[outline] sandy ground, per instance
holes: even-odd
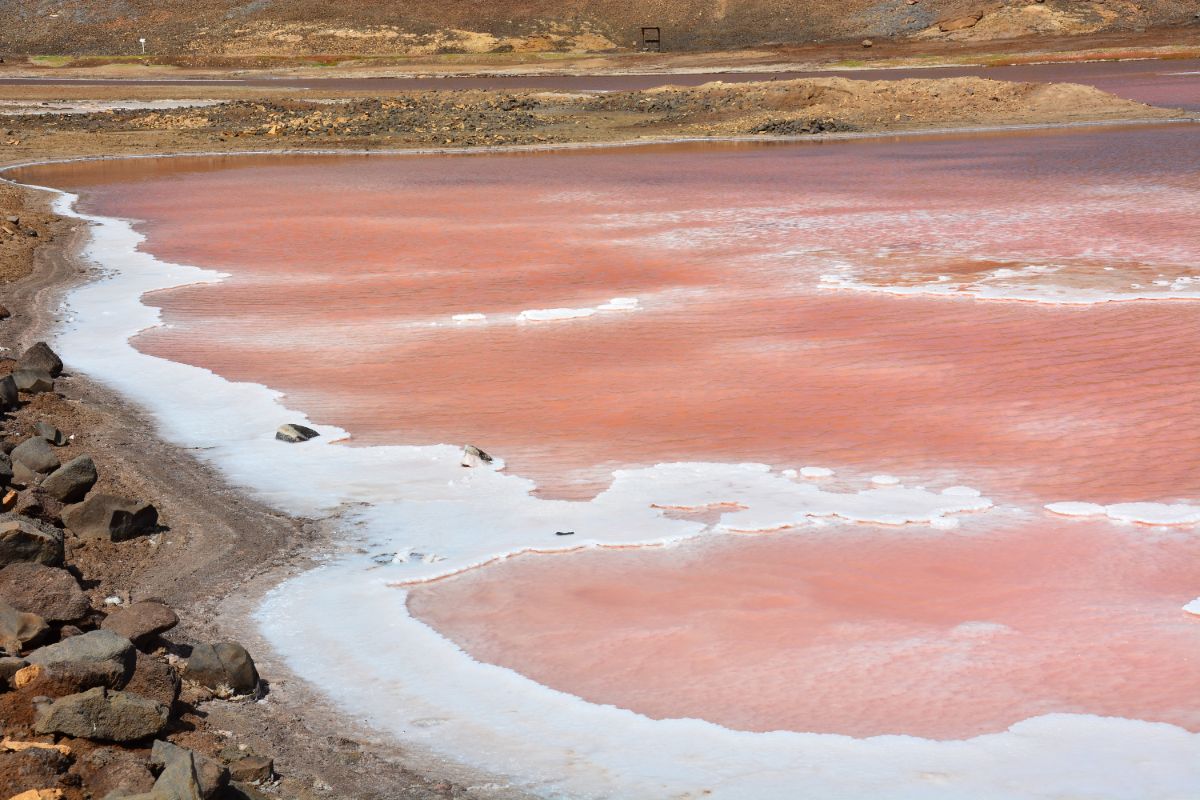
[[[968,78],[881,84],[830,79],[666,89],[598,96],[527,92],[402,93],[387,97],[351,98],[237,89],[200,91],[200,95],[228,101],[212,107],[0,118],[0,166],[73,157],[225,151],[323,149],[393,150],[406,148],[592,144],[672,138],[901,132],[946,128],[1177,118],[1182,114],[1124,101],[1086,87],[1004,83]],[[210,752],[233,740],[275,757],[283,797],[425,798],[510,796],[444,762],[379,742],[370,732],[324,708],[318,698],[270,654],[248,617],[262,593],[333,545],[321,521],[288,518],[243,496],[186,451],[156,437],[152,421],[89,376],[73,375],[60,381],[62,399],[46,398],[12,425],[29,425],[33,413],[81,436],[77,445],[93,455],[106,482],[156,503],[170,529],[156,548],[139,542],[97,545],[71,555],[99,591],[164,599],[178,610],[182,624],[172,635],[190,639],[237,638],[250,647],[271,690],[264,703],[201,702],[196,706],[191,747]],[[12,318],[0,324],[3,346],[16,350],[51,334],[63,293],[92,273],[77,257],[87,228],[49,213],[44,194],[0,184],[0,221],[12,214],[38,235],[0,233],[0,283]],[[60,100],[159,99],[184,96],[171,88],[78,87]],[[50,95],[41,87],[4,87],[0,97],[26,101]]]

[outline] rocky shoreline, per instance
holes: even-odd
[[[155,437],[153,421],[100,384],[57,366],[52,351],[34,341],[52,331],[63,292],[89,275],[76,258],[88,228],[46,212],[43,194],[15,187],[5,210],[37,211],[41,246],[24,252],[26,274],[5,287],[4,345],[16,357],[0,358],[0,396],[10,399],[19,373],[23,386],[0,420],[0,499],[7,498],[0,524],[0,636],[19,635],[0,644],[0,739],[0,794],[25,800],[148,797],[438,798],[483,796],[456,781],[433,777],[454,771],[449,765],[424,762],[420,773],[409,768],[417,755],[402,752],[341,717],[262,649],[250,617],[261,595],[291,573],[312,565],[311,554],[329,547],[328,531],[318,521],[291,519],[242,495],[187,452]],[[258,658],[258,665],[228,634],[242,638]]]

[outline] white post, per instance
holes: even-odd
[[[146,52],[146,38],[139,38],[139,42],[141,46],[141,53],[144,55]]]

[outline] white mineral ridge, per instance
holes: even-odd
[[[465,313],[461,314],[453,315],[452,319],[457,322],[461,322],[482,321],[486,320],[486,315],[481,313]]]
[[[606,303],[599,306],[599,310],[612,311],[631,311],[638,310],[639,306],[639,302],[638,298],[632,297],[616,297],[611,299]]]
[[[799,471],[800,476],[811,479],[829,477],[833,475],[834,471],[830,468],[815,466],[804,466]]]
[[[880,474],[872,477],[870,481],[874,484],[882,486],[891,486],[899,484],[900,480],[897,477],[885,474]]]
[[[1150,502],[1135,502],[1106,505],[1084,502],[1058,502],[1045,505],[1044,508],[1059,515],[1088,517],[1103,516],[1111,520],[1155,526],[1183,526],[1200,524],[1200,506],[1187,504],[1169,504]]]
[[[550,309],[530,309],[519,312],[517,319],[523,321],[556,321],[589,317],[597,313],[596,308],[552,308]]]
[[[1200,596],[1182,607],[1182,610],[1192,615],[1200,616]]]

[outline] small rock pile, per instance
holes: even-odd
[[[260,796],[256,787],[273,781],[273,762],[236,748],[213,756],[175,745],[170,738],[187,733],[193,725],[181,718],[191,703],[213,698],[253,698],[261,691],[259,676],[250,654],[236,642],[181,644],[162,637],[179,623],[176,614],[166,604],[147,597],[131,603],[114,596],[101,602],[88,596],[78,568],[65,560],[66,543],[74,538],[121,542],[157,531],[158,511],[149,503],[91,491],[99,478],[95,463],[86,453],[61,463],[55,451],[71,439],[49,423],[38,423],[33,434],[18,442],[6,441],[0,454],[0,491],[4,492],[0,527],[0,797],[30,800],[64,799],[206,800]],[[23,353],[10,374],[0,378],[0,407],[7,414],[39,395],[52,391],[64,365],[50,347],[40,342]]]

